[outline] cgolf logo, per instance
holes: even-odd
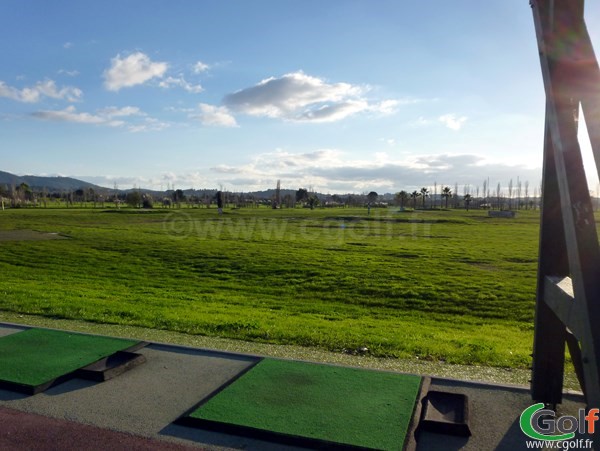
[[[596,408],[592,408],[586,414],[586,409],[579,409],[578,417],[567,415],[556,418],[555,412],[549,409],[545,409],[544,403],[538,403],[529,407],[523,411],[520,417],[520,427],[523,433],[529,437],[536,440],[542,440],[547,442],[554,441],[564,441],[573,439],[576,431],[582,434],[588,433],[592,435],[595,431],[595,426],[599,418],[600,409]]]

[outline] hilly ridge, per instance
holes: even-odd
[[[84,181],[69,177],[54,176],[50,177],[26,175],[24,176],[20,176],[4,171],[0,171],[0,185],[16,186],[25,183],[34,189],[46,189],[52,191],[60,191],[92,188],[95,190],[106,190],[106,188]]]

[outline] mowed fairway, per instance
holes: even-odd
[[[444,211],[398,212],[397,208],[373,209],[368,217],[366,209],[262,209],[227,210],[219,217],[215,209],[102,210],[98,209],[19,209],[0,211],[0,286],[0,310],[107,323],[125,324],[249,340],[314,346],[347,353],[366,346],[370,355],[406,358],[439,359],[449,362],[527,368],[532,348],[539,223],[539,212],[522,211],[516,219],[493,219],[482,211]],[[50,232],[69,239],[28,239],[31,233],[20,232],[23,239],[10,238],[9,230]]]

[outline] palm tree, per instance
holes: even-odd
[[[448,206],[448,201],[452,194],[451,188],[447,186],[443,188],[441,196],[445,198],[445,207],[447,210]]]
[[[412,192],[410,196],[412,198],[413,202],[413,208],[416,208],[416,201],[420,194],[419,192],[415,190],[415,191]]]
[[[400,208],[402,209],[404,208],[404,204],[407,199],[409,196],[407,192],[403,190],[395,194],[395,199],[399,204]]]
[[[420,194],[422,198],[422,204],[423,210],[425,207],[425,201],[428,196],[429,196],[429,192],[427,188],[426,187],[422,187],[420,191]]]
[[[464,201],[467,212],[469,210],[469,206],[472,200],[472,196],[469,194],[465,194],[464,197]]]

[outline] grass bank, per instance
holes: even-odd
[[[313,347],[348,354],[363,352],[375,357],[392,357],[526,369],[530,363],[537,256],[538,213],[522,211],[516,219],[488,218],[485,212],[445,211],[399,212],[395,209],[378,210],[346,209],[301,210],[239,209],[217,216],[215,209],[151,210],[17,209],[0,212],[0,273],[0,309],[12,312],[173,331],[193,335],[215,336],[259,342]],[[35,240],[30,231],[44,232]]]

